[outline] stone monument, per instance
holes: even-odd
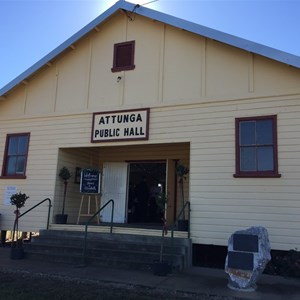
[[[271,260],[270,251],[271,249],[267,231],[264,227],[259,226],[253,227],[244,230],[237,231],[230,236],[228,243],[228,252],[225,264],[225,271],[228,275],[228,287],[235,290],[242,291],[255,291],[257,280],[264,270],[267,264]]]

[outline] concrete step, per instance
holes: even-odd
[[[94,238],[88,238],[86,245],[87,249],[92,248],[100,250],[120,249],[121,250],[134,251],[155,252],[160,251],[160,243],[139,243],[132,240],[128,242],[124,242],[118,243],[114,240],[98,239]],[[42,235],[33,238],[31,244],[43,245],[48,246],[66,247],[70,246],[77,247],[83,250],[84,244],[84,237],[68,237],[58,238],[54,236],[48,236]],[[173,244],[166,240],[163,241],[164,247],[165,252],[175,254],[186,254],[186,248],[176,243]]]
[[[40,261],[45,260],[45,256],[49,262],[50,261],[54,263],[74,265],[75,266],[81,267],[89,265],[105,267],[110,267],[123,269],[146,270],[151,270],[152,266],[151,262],[146,263],[128,259],[124,260],[118,258],[111,260],[98,258],[98,257],[94,258],[88,257],[85,260],[82,255],[77,255],[71,254],[67,256],[62,254],[57,254],[49,253],[47,256],[43,253],[39,252],[25,252],[25,258],[31,260]]]
[[[150,261],[154,261],[159,257],[160,249],[158,248],[151,252],[149,251],[134,249],[121,249],[111,246],[113,247],[103,249],[87,247],[86,252],[87,257],[104,259],[108,260],[118,258],[131,260],[135,260],[141,262]],[[75,247],[70,245],[64,246],[60,246],[48,244],[41,244],[37,243],[35,244],[27,244],[25,250],[26,248],[26,253],[31,252],[58,255],[60,254],[67,255],[74,255],[83,256],[83,247]],[[164,251],[164,256],[170,260],[178,261],[182,258],[182,254],[176,254]]]
[[[161,230],[159,236],[153,236],[136,234],[116,233],[111,234],[106,232],[88,232],[87,235],[88,239],[93,239],[93,238],[101,240],[118,241],[131,242],[144,244],[146,243],[157,244],[161,244]],[[40,230],[40,236],[53,236],[57,238],[64,237],[68,237],[83,238],[85,233],[81,231],[63,230]],[[164,238],[165,243],[168,243],[174,245],[189,245],[190,239],[183,237],[177,237],[172,239],[169,232]]]

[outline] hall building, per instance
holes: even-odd
[[[77,228],[88,218],[80,215],[80,205],[87,209],[89,194],[81,191],[81,170],[99,170],[99,189],[95,194],[100,207],[113,198],[115,202],[114,224],[118,226],[149,229],[161,225],[161,216],[153,199],[157,191],[165,193],[168,199],[165,214],[167,225],[171,225],[184,215],[189,223],[188,231],[195,251],[202,245],[227,246],[229,236],[236,230],[259,225],[268,229],[272,250],[300,249],[300,57],[258,44],[125,1],[118,2],[0,90],[0,142],[1,164],[0,191],[2,198],[0,205],[0,230],[12,230],[15,215],[8,199],[11,191],[21,191],[30,196],[21,212],[50,197],[53,205],[50,218],[50,228]],[[48,207],[42,205],[28,216],[20,219],[19,230],[26,232],[36,232],[46,228]],[[62,211],[64,184],[58,174],[64,165],[73,174],[68,183],[64,212],[68,215],[67,224],[57,224],[55,217]],[[109,221],[109,213],[103,209],[99,217],[99,225]],[[182,190],[177,170],[180,166],[186,168]],[[180,214],[185,203],[190,203],[190,210]]]

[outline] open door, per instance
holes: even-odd
[[[114,217],[113,219],[114,223],[127,223],[127,188],[128,168],[128,164],[124,162],[109,162],[103,164],[102,191],[101,206],[105,205],[110,199],[114,199]],[[108,205],[105,209],[100,212],[103,222],[110,222],[111,218],[111,205]]]
[[[129,180],[128,203],[128,223],[151,224],[161,224],[162,215],[156,203],[156,197],[161,192],[166,193],[166,161],[137,161],[130,163],[129,172]]]

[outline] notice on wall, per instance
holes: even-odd
[[[81,171],[80,188],[80,193],[89,194],[99,194],[100,192],[100,173],[98,170],[90,169],[84,169]]]
[[[135,110],[126,111],[104,112],[94,113],[93,118],[91,142],[105,142],[110,141],[133,140],[147,140],[149,135],[148,131],[149,123],[149,116],[150,108]]]
[[[17,193],[17,187],[15,186],[6,186],[4,190],[4,205],[11,205],[10,201],[11,201],[10,199],[12,195]]]

